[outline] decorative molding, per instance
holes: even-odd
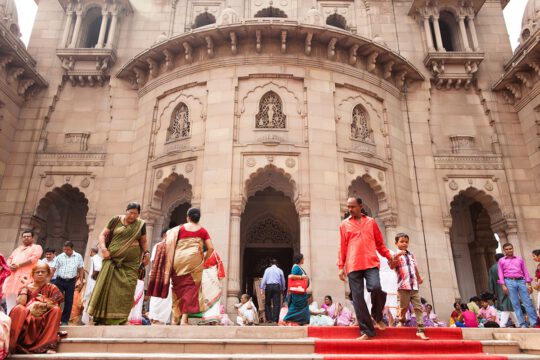
[[[369,39],[332,26],[314,26],[300,23],[294,20],[278,18],[256,18],[233,24],[223,25],[219,27],[202,27],[187,33],[175,36],[165,41],[155,44],[127,62],[117,74],[119,78],[129,81],[141,91],[162,77],[171,75],[166,66],[160,66],[161,72],[156,80],[152,79],[148,83],[138,82],[134,72],[137,67],[147,75],[151,71],[146,59],[151,58],[159,63],[172,63],[166,59],[165,50],[174,55],[185,53],[174,65],[178,69],[174,74],[175,79],[181,71],[193,70],[191,64],[203,65],[207,70],[209,60],[227,57],[222,60],[213,62],[216,66],[221,67],[236,63],[241,60],[239,64],[249,64],[251,56],[256,63],[276,62],[276,54],[272,54],[272,47],[263,48],[262,42],[277,43],[282,54],[300,51],[301,58],[295,59],[295,63],[313,55],[316,46],[319,52],[323,48],[328,52],[328,63],[338,63],[339,71],[344,72],[344,64],[347,72],[360,72],[362,78],[366,78],[369,72],[379,83],[383,80],[400,89],[403,81],[424,80],[423,75],[407,60],[399,54]],[[254,55],[249,46],[237,47],[231,58],[231,40],[229,36],[225,37],[221,34],[235,32],[234,42],[244,42],[248,44],[251,37],[256,39],[255,50],[260,56],[267,50],[270,59]],[[370,61],[363,69],[357,67],[356,57],[364,57]],[[351,55],[343,58],[337,55],[339,51],[345,51]],[[208,39],[212,39],[210,52]],[[392,66],[385,66],[389,61],[393,62]],[[223,47],[227,47],[227,51],[219,51]],[[347,34],[347,42],[342,40]],[[298,43],[301,47],[291,46]],[[312,60],[305,59],[311,64]],[[355,65],[351,66],[352,61]]]
[[[435,86],[438,90],[445,89],[469,89],[476,79],[476,75],[478,68],[484,57],[484,53],[478,52],[429,52],[424,60],[424,64],[431,72],[431,79]]]
[[[35,165],[38,166],[104,166],[106,159],[106,153],[38,153],[36,158]]]
[[[504,165],[502,157],[498,155],[436,155],[434,157],[436,169],[445,169],[468,170],[500,170],[504,169]]]

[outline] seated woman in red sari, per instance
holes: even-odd
[[[158,245],[148,288],[148,294],[152,296],[166,298],[169,290],[169,283],[172,282],[172,313],[173,317],[172,324],[188,325],[188,316],[206,312],[212,304],[205,304],[203,290],[201,285],[205,261],[212,256],[214,249],[209,234],[199,223],[201,212],[196,208],[190,208],[187,213],[187,223],[169,230],[165,241]]]
[[[60,305],[64,299],[63,295],[56,286],[48,283],[51,273],[49,266],[43,263],[38,263],[32,270],[31,274],[32,280],[28,285],[22,287],[17,298],[17,304],[10,313],[11,320],[10,347],[10,353],[55,353],[58,345],[58,334],[62,312]]]

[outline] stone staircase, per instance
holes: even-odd
[[[156,360],[161,359],[247,359],[251,360],[260,359],[296,360],[311,359],[323,360],[329,356],[316,353],[315,338],[308,337],[308,327],[284,327],[266,326],[244,327],[192,326],[143,326],[81,327],[69,326],[61,329],[68,331],[68,337],[61,342],[58,353],[53,355],[14,355],[9,359],[47,359],[51,360],[82,359]],[[481,342],[484,353],[504,356],[508,359],[517,360],[535,359],[540,360],[540,329],[464,329],[463,340],[475,340]],[[346,355],[331,355],[332,359],[351,359]],[[462,360],[468,357],[454,357]],[[391,354],[384,358],[392,358]]]

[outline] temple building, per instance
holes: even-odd
[[[314,295],[344,298],[347,288],[337,277],[338,228],[349,196],[362,196],[367,212],[377,220],[391,250],[396,232],[407,232],[425,279],[421,292],[442,317],[448,315],[455,299],[467,299],[487,289],[488,272],[500,243],[510,241],[532,270],[531,250],[539,248],[540,216],[540,0],[528,0],[519,47],[512,53],[502,13],[507,0],[38,0],[38,11],[28,49],[22,44],[13,0],[0,1],[0,251],[8,255],[20,241],[21,228],[35,228],[39,245],[59,249],[69,239],[86,258],[111,216],[122,213],[129,201],[141,202],[151,244],[158,243],[161,229],[183,223],[188,207],[201,207],[203,225],[209,232],[228,272],[224,281],[229,307],[242,292],[253,291],[253,278],[260,276],[268,259],[276,257],[286,272],[291,270],[293,252],[303,252]]]

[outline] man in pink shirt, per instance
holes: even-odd
[[[341,222],[340,229],[340,243],[337,262],[339,270],[338,276],[343,282],[348,277],[356,315],[362,335],[357,340],[367,340],[375,336],[374,320],[379,330],[385,330],[385,325],[382,319],[387,294],[382,289],[379,274],[380,261],[377,252],[389,260],[393,258],[390,252],[385,246],[381,232],[375,220],[362,213],[362,199],[352,197],[347,200],[347,205],[350,216]],[[370,314],[364,298],[364,279],[368,290],[371,294],[372,309]]]
[[[14,250],[8,259],[7,263],[12,273],[6,280],[3,287],[3,291],[6,299],[6,305],[8,314],[17,303],[17,296],[20,290],[30,279],[30,274],[33,267],[39,260],[43,251],[41,246],[34,244],[34,234],[32,230],[23,230],[22,235],[22,244]]]
[[[514,255],[513,250],[513,245],[510,243],[504,243],[503,248],[505,256],[498,261],[498,272],[499,278],[498,282],[502,287],[504,294],[508,295],[510,299],[520,327],[526,328],[530,325],[526,322],[521,306],[522,302],[528,315],[528,320],[532,327],[537,323],[538,317],[529,295],[532,293],[531,278],[522,258]]]

